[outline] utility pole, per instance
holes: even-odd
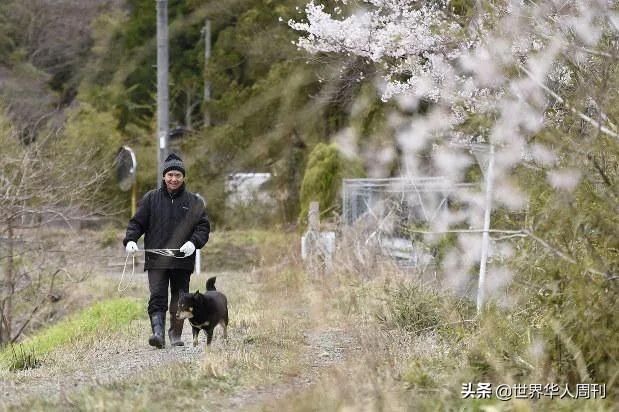
[[[158,150],[157,175],[157,187],[161,188],[162,184],[161,173],[163,163],[168,154],[169,105],[168,74],[168,15],[167,0],[156,0],[157,16],[157,144]]]
[[[205,24],[203,31],[205,44],[204,65],[205,72],[204,75],[204,126],[206,127],[210,126],[211,120],[210,118],[209,105],[211,95],[210,84],[206,72],[211,54],[211,23],[210,19],[206,19]]]

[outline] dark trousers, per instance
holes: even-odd
[[[169,307],[171,313],[175,313],[178,307],[179,291],[188,292],[191,272],[182,270],[172,269],[155,269],[153,270],[148,270],[148,276],[150,293],[150,297],[148,305],[148,311],[149,315],[158,312],[165,312],[168,308],[168,284],[170,288],[171,296]]]

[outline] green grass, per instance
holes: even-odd
[[[33,369],[40,365],[40,359],[36,355],[36,353],[32,350],[25,350],[22,345],[11,345],[10,348],[12,357],[10,361],[8,366],[9,370],[14,371],[18,370]]]
[[[27,368],[31,365],[35,365],[39,362],[32,362],[33,358],[37,360],[42,356],[68,343],[93,336],[99,333],[109,333],[117,331],[124,325],[143,316],[144,311],[143,304],[138,300],[131,298],[117,298],[100,302],[65,319],[18,345],[18,349],[7,347],[0,351],[0,367],[13,370]]]

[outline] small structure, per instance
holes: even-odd
[[[418,177],[387,179],[345,179],[343,186],[343,220],[346,225],[358,225],[361,221],[364,228],[373,230],[369,237],[375,237],[377,244],[391,256],[399,259],[408,255],[411,266],[430,261],[433,259],[417,245],[423,246],[423,242],[413,242],[410,235],[421,234],[455,233],[459,230],[451,230],[447,227],[433,231],[429,230],[431,224],[439,219],[451,206],[455,206],[460,215],[483,212],[483,217],[476,220],[483,223],[483,228],[474,227],[460,231],[482,234],[477,301],[478,314],[485,304],[485,283],[487,263],[491,254],[490,239],[491,216],[493,200],[495,149],[493,144],[455,143],[450,146],[466,150],[474,156],[484,176],[483,185],[451,182],[447,177]],[[474,197],[462,195],[474,188],[482,188],[484,196],[483,204],[477,206]],[[526,160],[531,155],[525,152],[520,155]],[[447,226],[448,222],[442,222],[443,226]],[[405,243],[409,241],[410,247]]]
[[[271,195],[264,187],[272,178],[272,173],[234,173],[228,175],[225,188],[227,197],[226,202],[228,207],[243,206],[254,203],[258,203],[268,205],[275,205],[275,199]]]

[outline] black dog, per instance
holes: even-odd
[[[177,316],[178,319],[188,319],[192,327],[193,335],[193,345],[197,347],[199,333],[202,328],[205,331],[207,336],[207,345],[211,344],[214,329],[219,323],[223,327],[224,339],[227,339],[228,314],[227,299],[225,295],[217,291],[215,287],[216,276],[207,280],[206,287],[206,291],[203,295],[197,291],[194,294],[181,292],[179,298]]]

